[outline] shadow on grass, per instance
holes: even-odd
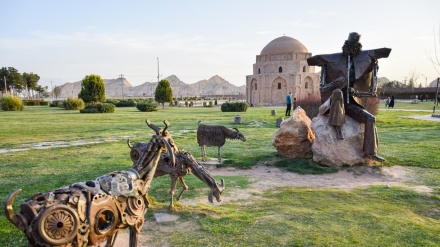
[[[272,163],[273,166],[292,172],[302,174],[323,174],[336,173],[340,170],[334,167],[328,167],[322,166],[319,164],[310,159],[282,159]]]

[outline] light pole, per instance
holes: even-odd
[[[124,101],[124,85],[123,76],[125,75],[121,74],[120,77],[122,85],[122,98]]]
[[[420,74],[424,77],[425,77],[425,87],[429,86],[427,84],[427,78],[424,74]]]

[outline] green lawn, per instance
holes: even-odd
[[[148,231],[155,237],[149,240],[152,246],[161,246],[165,242],[172,246],[373,246],[439,246],[440,238],[440,122],[413,119],[408,116],[431,114],[420,110],[432,110],[433,103],[424,102],[420,104],[396,103],[395,109],[381,109],[377,117],[377,123],[380,142],[380,155],[386,158],[385,166],[401,165],[410,167],[416,171],[418,179],[410,182],[431,187],[435,189],[431,195],[421,194],[400,188],[387,189],[375,187],[347,192],[333,189],[283,188],[253,197],[250,201],[223,203],[219,206],[204,204],[193,206],[184,206],[178,203],[174,213],[180,216],[179,221],[169,224],[170,232],[165,234],[152,227]],[[275,119],[283,116],[283,108],[276,108],[279,116],[271,116],[271,108],[249,108],[246,113],[223,113],[218,108],[205,108],[167,107],[151,113],[140,112],[133,108],[116,108],[113,114],[81,114],[77,111],[67,111],[59,108],[41,107],[26,107],[23,112],[0,112],[0,149],[19,149],[23,144],[52,141],[91,140],[115,137],[118,141],[69,147],[18,152],[0,153],[0,204],[4,205],[5,199],[12,190],[22,187],[23,191],[15,200],[15,209],[27,198],[38,192],[43,192],[80,181],[85,181],[115,170],[124,170],[131,166],[126,139],[130,138],[132,142],[149,140],[153,133],[144,122],[147,117],[156,125],[163,126],[162,121],[167,118],[171,125],[169,130],[177,146],[200,158],[200,151],[196,139],[197,122],[225,125],[238,128],[247,138],[247,142],[229,141],[222,149],[222,156],[227,159],[224,165],[247,169],[261,161],[271,165],[291,163],[303,166],[302,170],[286,169],[302,173],[323,173],[336,172],[331,169],[320,169],[310,160],[299,160],[287,161],[279,157],[271,142],[276,129]],[[169,183],[169,177],[154,179],[149,193],[155,205],[147,212],[147,221],[152,219],[153,212],[167,212]],[[26,246],[25,238],[5,218],[3,209],[0,214],[0,246]],[[190,189],[183,197],[190,198],[208,194],[208,188],[199,180],[191,175],[186,179]],[[250,182],[243,176],[224,177],[229,190],[246,188]],[[234,117],[239,114],[243,117],[243,125],[234,125]],[[207,155],[216,158],[217,148],[207,148]],[[186,224],[192,227],[183,227],[179,224]]]

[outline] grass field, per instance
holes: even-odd
[[[165,234],[151,226],[149,230],[155,238],[149,239],[150,246],[163,246],[165,242],[170,246],[349,246],[439,246],[440,238],[440,122],[419,120],[407,117],[418,115],[428,115],[434,104],[428,102],[415,105],[398,102],[393,109],[384,109],[382,105],[377,118],[380,147],[379,155],[386,158],[385,166],[401,165],[414,169],[418,179],[410,182],[433,187],[434,193],[422,194],[401,188],[386,189],[374,187],[346,192],[334,189],[282,188],[254,197],[249,201],[223,203],[219,206],[204,204],[189,206],[178,204],[172,213],[180,216],[179,221],[165,225],[171,230]],[[0,149],[18,149],[25,144],[54,141],[94,141],[112,137],[117,141],[50,149],[32,149],[27,151],[0,153],[0,204],[4,205],[5,199],[12,190],[22,187],[23,191],[15,200],[15,208],[27,198],[38,192],[43,192],[80,181],[86,181],[115,170],[123,170],[132,166],[126,141],[129,136],[132,142],[150,140],[152,132],[143,121],[147,118],[160,127],[165,118],[171,123],[170,132],[177,146],[200,158],[200,150],[196,141],[197,121],[238,128],[247,138],[247,142],[229,141],[222,149],[222,156],[227,159],[224,165],[247,169],[259,162],[271,164],[280,163],[287,167],[304,166],[299,172],[331,173],[336,171],[329,169],[316,170],[312,161],[281,159],[272,145],[272,138],[276,130],[275,119],[282,116],[283,108],[277,108],[278,116],[271,116],[271,108],[249,108],[247,112],[241,113],[243,124],[233,125],[235,113],[222,113],[219,108],[175,108],[167,107],[151,113],[140,112],[133,108],[116,108],[113,114],[81,114],[77,111],[66,111],[61,108],[37,107],[28,107],[22,112],[0,112]],[[152,212],[167,212],[169,183],[169,177],[154,179],[150,194],[154,203],[146,217],[147,221],[152,221]],[[27,246],[24,236],[9,223],[1,210],[0,217],[0,246]],[[197,197],[200,193],[207,194],[207,187],[192,175],[185,179],[191,189],[185,194],[185,198]],[[243,176],[225,177],[229,190],[246,188],[250,182]],[[217,154],[217,148],[207,148],[207,155],[214,158]]]

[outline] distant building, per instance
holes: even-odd
[[[256,57],[256,62],[253,66],[253,75],[246,76],[246,94],[247,102],[255,106],[260,103],[263,105],[285,105],[285,96],[290,92],[292,92],[293,97],[299,100],[309,97],[320,97],[320,75],[315,72],[314,66],[309,67],[307,63],[306,59],[313,56],[302,43],[292,37],[282,36],[268,43]]]

